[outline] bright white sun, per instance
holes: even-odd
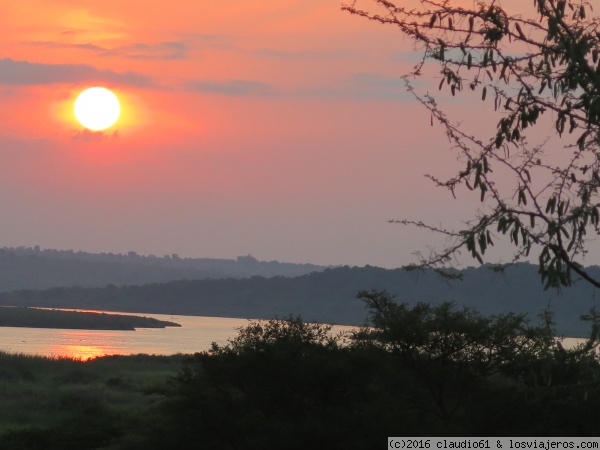
[[[96,131],[102,130],[110,127],[116,122],[120,114],[120,105],[117,97],[110,90],[100,87],[92,87],[81,92],[77,98],[74,105],[74,112],[77,119],[83,126],[91,130]]]

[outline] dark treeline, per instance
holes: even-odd
[[[326,267],[310,264],[296,264],[273,261],[259,261],[251,256],[241,256],[236,259],[182,258],[175,254],[158,257],[153,255],[145,256],[132,251],[125,254],[103,253],[91,253],[67,250],[42,249],[35,247],[0,248],[0,292],[21,289],[42,289],[60,286],[73,286],[100,287],[110,284],[120,285],[162,282],[180,279],[227,278],[225,277],[239,278],[257,275],[268,277],[277,276],[296,276],[324,269]]]
[[[64,329],[113,330],[134,330],[138,328],[164,328],[168,326],[179,327],[177,323],[145,317],[127,315],[87,312],[51,310],[21,307],[0,307],[0,326],[5,327],[57,328]]]
[[[298,315],[309,321],[358,325],[364,322],[365,309],[363,304],[355,299],[355,293],[362,289],[384,289],[397,296],[399,300],[413,304],[419,301],[437,303],[453,301],[460,305],[474,307],[484,314],[492,314],[513,312],[526,314],[534,321],[542,311],[549,308],[555,313],[558,333],[573,337],[587,336],[588,326],[580,321],[580,317],[596,305],[596,290],[587,283],[576,283],[565,291],[544,290],[535,265],[519,264],[500,271],[490,265],[467,269],[456,273],[462,275],[463,281],[449,281],[430,271],[409,271],[402,269],[390,270],[367,266],[362,268],[339,267],[292,278],[286,277],[234,279],[184,280],[138,286],[109,286],[102,288],[56,288],[39,291],[18,291],[0,294],[0,305],[64,308],[98,309],[112,311],[199,315],[264,319],[291,314]],[[590,268],[591,273],[600,272],[600,268]]]
[[[140,357],[103,358],[89,362],[49,361],[23,357],[0,357],[0,381],[8,401],[0,404],[0,448],[26,450],[76,450],[227,449],[274,449],[339,448],[360,450],[384,446],[388,436],[596,436],[600,401],[600,364],[597,353],[598,323],[591,325],[591,340],[573,349],[564,349],[555,339],[550,315],[534,325],[515,313],[487,317],[472,309],[459,308],[450,303],[409,305],[397,302],[383,291],[361,292],[369,310],[371,327],[346,335],[332,335],[330,326],[304,323],[299,317],[250,323],[225,345],[213,345],[211,350],[180,358],[181,366],[175,371],[172,358]],[[29,393],[38,390],[34,400]]]

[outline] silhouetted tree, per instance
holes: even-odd
[[[421,258],[421,265],[437,267],[446,265],[463,247],[482,264],[487,247],[494,245],[495,235],[505,235],[515,247],[515,260],[528,256],[531,250],[538,251],[540,274],[547,287],[569,286],[572,271],[599,288],[600,280],[591,276],[581,264],[586,248],[587,234],[597,234],[600,220],[598,189],[600,185],[600,20],[594,16],[590,2],[570,0],[533,0],[528,16],[519,14],[494,1],[477,1],[465,6],[464,2],[449,0],[421,0],[415,3],[383,0],[356,0],[342,6],[344,10],[383,24],[392,25],[415,42],[423,53],[423,59],[405,79],[408,88],[431,113],[432,119],[442,124],[453,146],[464,160],[464,168],[452,178],[443,181],[431,176],[436,184],[454,193],[462,185],[477,193],[482,205],[464,230],[445,229],[410,220],[397,221],[442,233],[451,238],[448,246],[429,257]],[[457,96],[473,90],[500,115],[494,135],[486,137],[474,136],[447,117],[432,96],[418,94],[409,80],[422,75],[428,61],[438,65],[440,74],[439,87]],[[544,115],[551,117],[555,134],[538,144],[530,143],[532,129],[541,123]],[[507,172],[512,175],[512,182],[504,176]],[[557,151],[558,141],[565,148]]]
[[[489,435],[493,434],[566,435],[588,435],[596,433],[595,415],[600,413],[600,367],[595,351],[596,339],[576,349],[563,349],[555,339],[549,315],[539,326],[530,326],[523,316],[511,314],[485,317],[471,309],[458,309],[449,303],[433,306],[423,303],[412,307],[399,303],[385,292],[372,291],[360,293],[370,311],[370,325],[352,334],[332,335],[330,326],[303,323],[300,317],[251,323],[224,346],[214,344],[210,351],[196,354],[183,367],[156,416],[149,437],[154,448],[258,448],[371,448],[377,446],[383,437],[394,435]]]
[[[370,327],[363,329],[354,336],[355,344],[383,349],[399,362],[399,367],[414,374],[414,379],[428,392],[432,407],[444,424],[434,432],[480,435],[493,432],[524,433],[570,432],[560,422],[573,413],[574,426],[581,426],[578,431],[585,434],[594,433],[592,422],[578,405],[579,400],[586,402],[588,407],[600,411],[600,366],[596,352],[598,341],[598,329],[594,326],[589,341],[575,348],[565,349],[555,335],[550,314],[544,312],[542,324],[535,326],[529,324],[523,315],[509,314],[486,317],[469,308],[458,309],[448,302],[433,306],[424,302],[413,306],[398,302],[384,291],[363,291],[358,294],[366,303],[370,311]],[[552,404],[551,413],[544,410]],[[587,404],[590,394],[594,399]]]
[[[157,448],[187,448],[201,443],[202,448],[282,448],[295,449],[332,447],[361,449],[374,447],[389,433],[416,430],[425,431],[428,423],[411,409],[415,395],[426,401],[425,392],[419,387],[406,391],[411,382],[401,383],[395,363],[387,357],[387,352],[376,349],[361,349],[351,346],[347,336],[332,335],[330,326],[303,323],[298,317],[264,322],[254,322],[241,329],[239,335],[225,346],[215,345],[209,352],[199,353],[190,359],[174,382],[174,391],[160,413],[161,423],[152,439]]]

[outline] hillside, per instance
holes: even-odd
[[[102,288],[57,288],[39,291],[18,291],[0,294],[0,305],[95,309],[118,311],[252,318],[268,318],[300,314],[305,320],[357,325],[365,322],[366,312],[363,304],[355,296],[359,290],[384,289],[397,296],[399,301],[413,303],[420,301],[435,303],[450,300],[460,305],[474,307],[484,314],[511,312],[525,313],[533,321],[537,321],[539,313],[549,306],[555,314],[558,331],[567,336],[586,336],[590,328],[589,324],[580,322],[580,317],[597,304],[598,292],[584,282],[575,282],[573,286],[560,292],[550,290],[544,291],[537,273],[537,267],[529,264],[520,264],[506,268],[502,274],[487,266],[462,270],[463,281],[448,282],[432,271],[407,271],[403,269],[390,270],[373,267],[340,267],[291,278],[280,277],[266,278],[257,276],[245,279],[232,279],[184,280],[135,286],[109,286]],[[600,268],[592,267],[591,272],[600,277]]]
[[[0,248],[0,292],[22,289],[42,289],[63,286],[103,287],[109,284],[120,285],[137,285],[185,279],[226,278],[243,278],[257,275],[267,277],[280,276],[293,277],[325,269],[325,267],[311,264],[301,264],[283,263],[276,261],[259,261],[251,256],[241,256],[234,260],[202,258],[182,258],[176,255],[154,256],[143,256],[133,252],[122,254],[103,253],[98,254],[65,250],[41,249],[37,246],[32,248],[23,247],[13,248],[8,247]]]

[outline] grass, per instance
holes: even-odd
[[[0,352],[0,436],[8,432],[38,428],[42,430],[59,427],[88,416],[97,420],[102,417],[107,417],[131,420],[138,414],[146,411],[161,399],[169,378],[177,373],[181,366],[184,355],[164,356],[141,355],[127,356],[110,356],[83,361],[65,358],[52,358]]]

